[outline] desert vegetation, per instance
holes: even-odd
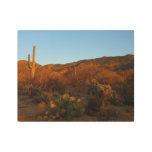
[[[88,60],[84,60],[72,63],[64,64],[49,64],[43,66],[35,62],[35,46],[33,49],[33,60],[34,61],[30,62],[30,56],[28,56],[29,61],[22,60],[18,61],[18,120],[21,121],[133,121],[134,119],[134,56],[130,55],[114,57],[105,57],[94,59]],[[27,106],[29,103],[33,109],[31,116],[26,108],[25,113],[24,114],[22,108]],[[34,115],[34,110],[36,111]]]

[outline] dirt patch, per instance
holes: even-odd
[[[39,112],[37,104],[35,104],[33,103],[31,98],[29,96],[25,95],[19,95],[18,98],[18,121],[34,121],[36,120],[36,116],[39,114],[41,113]]]

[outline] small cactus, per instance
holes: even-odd
[[[34,78],[35,72],[35,50],[36,46],[33,46],[33,59],[32,64],[31,66],[30,59],[30,54],[28,54],[28,66],[30,70],[31,68],[31,77]]]
[[[109,99],[112,95],[112,89],[110,85],[105,85],[98,83],[94,78],[91,82],[87,81],[86,83],[88,87],[88,91],[87,89],[88,94],[92,95],[90,96],[95,96],[99,98],[100,99],[102,99],[102,105],[103,107],[107,99]]]

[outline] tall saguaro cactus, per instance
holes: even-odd
[[[30,54],[28,54],[28,66],[31,70],[31,77],[34,78],[35,72],[35,50],[36,46],[33,46],[33,59],[32,64],[31,66],[30,59]]]

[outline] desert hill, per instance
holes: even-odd
[[[134,55],[127,55],[125,56],[109,57],[103,57],[94,59],[82,60],[76,62],[64,64],[49,64],[45,65],[45,67],[50,68],[56,67],[57,68],[61,67],[64,68],[62,67],[78,66],[82,63],[91,64],[100,64],[100,66],[105,66],[109,64],[109,65],[117,67],[117,66],[122,68],[122,69],[133,68],[134,62]],[[124,67],[126,68],[123,68]]]
[[[91,81],[92,79],[96,79],[99,83],[104,84],[108,84],[112,86],[113,90],[114,90],[120,94],[123,94],[123,97],[128,94],[131,93],[133,97],[134,83],[134,55],[125,55],[127,56],[107,57],[97,58],[95,59],[83,60],[76,62],[64,64],[50,64],[42,66],[43,65],[37,64],[36,63],[35,79],[31,81],[31,77],[30,70],[28,67],[28,62],[24,60],[18,61],[18,83],[19,85],[31,83],[31,82],[47,90],[48,91],[56,91],[63,92],[68,89],[73,90],[73,89],[77,91],[81,92],[85,90],[86,81]]]
[[[85,77],[85,80],[93,78],[97,78],[100,82],[102,80],[101,76],[107,79],[113,79],[118,78],[120,81],[119,77],[124,76],[130,75],[132,73],[133,75],[134,63],[134,55],[125,55],[127,56],[107,57],[97,58],[95,59],[83,60],[76,62],[64,64],[50,64],[42,66],[43,65],[37,64],[36,65],[36,70],[35,75],[36,73],[35,79],[45,79],[45,80],[52,77],[61,77],[61,76],[69,79],[70,78],[74,77],[79,80],[83,80]],[[28,68],[28,64],[26,60],[21,60],[19,61],[18,62],[18,82],[23,82],[27,80],[25,79],[30,79],[30,69]]]
[[[122,121],[129,120],[133,120],[134,90],[134,55],[125,55],[127,56],[107,57],[103,57],[94,59],[82,60],[76,62],[64,64],[53,64],[41,65],[37,63],[36,64],[35,78],[33,80],[31,77],[31,71],[28,67],[28,62],[24,60],[18,61],[18,79],[19,109],[19,118],[24,115],[26,119],[24,120],[30,120],[32,114],[32,120],[37,120],[37,116],[38,112],[37,107],[42,106],[42,109],[44,105],[43,101],[48,107],[48,100],[51,95],[51,103],[62,98],[63,97],[68,94],[72,98],[76,98],[81,99],[81,106],[86,110],[83,116],[78,119],[81,120],[111,120],[117,120]],[[112,90],[111,94],[111,98],[105,102],[108,104],[106,106],[107,110],[100,110],[106,112],[105,116],[100,116],[99,111],[94,107],[98,107],[98,103],[101,99],[99,101],[98,97],[92,94],[88,94],[88,82],[94,82],[91,80],[96,80],[97,84],[110,86]],[[51,120],[59,120],[59,118],[55,118],[51,116]],[[37,92],[37,96],[35,98],[35,92],[31,90],[35,90]],[[62,101],[60,106],[63,106],[64,102]],[[40,114],[41,118],[44,114]],[[79,112],[82,110],[80,107]],[[41,120],[46,120],[45,118]]]
[[[77,67],[81,65],[81,64],[92,65],[90,64],[95,65],[96,65],[101,67],[113,70],[117,70],[116,71],[120,69],[122,70],[126,70],[129,69],[134,68],[134,55],[128,55],[124,56],[110,57],[103,57],[94,59],[82,60],[76,62],[64,64],[48,64],[43,66],[39,64],[35,64],[40,68],[44,68],[50,70],[56,71],[60,70],[59,71],[63,69],[64,68]],[[28,66],[27,66],[28,64],[26,60],[20,60],[19,62],[18,60],[18,65],[19,73],[22,69],[27,70],[28,70]]]

